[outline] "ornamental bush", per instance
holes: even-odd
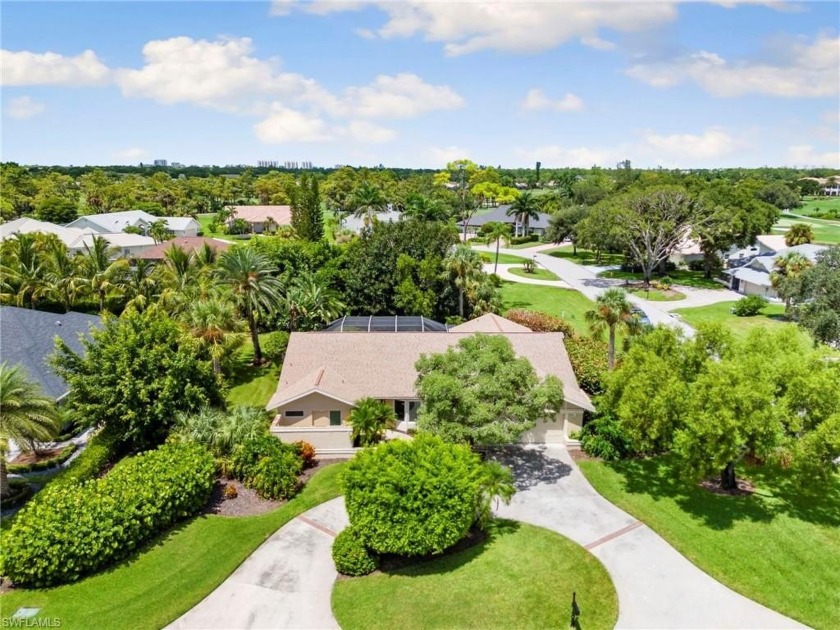
[[[367,549],[355,529],[351,526],[339,533],[332,546],[332,557],[338,572],[343,575],[352,576],[361,576],[369,574],[378,568],[378,558]]]
[[[743,317],[747,317],[754,316],[760,313],[767,304],[767,300],[763,297],[758,295],[751,295],[738,300],[732,310],[736,316]]]
[[[576,336],[573,326],[568,322],[560,318],[541,312],[522,309],[511,309],[506,312],[504,316],[505,318],[527,327],[535,332],[562,332],[568,337]]]
[[[596,338],[573,335],[565,337],[565,347],[578,383],[581,389],[591,395],[599,394],[604,390],[603,379],[608,373],[608,345],[605,341]]]
[[[374,553],[411,556],[441,553],[464,537],[483,510],[482,490],[485,476],[480,458],[467,446],[447,443],[435,436],[421,434],[411,441],[390,441],[362,451],[347,465],[344,478],[346,506],[351,524],[363,544]]]
[[[3,538],[2,573],[19,586],[42,587],[74,581],[85,575],[107,567],[130,554],[176,522],[196,513],[208,500],[216,474],[212,455],[196,444],[171,443],[149,452],[125,459],[104,477],[77,484],[50,484],[20,511]]]
[[[289,333],[285,331],[275,331],[267,334],[261,342],[261,347],[264,355],[268,360],[281,365],[286,352],[290,337]]]
[[[270,434],[247,441],[235,448],[231,460],[230,469],[234,476],[250,488],[254,489],[261,497],[269,499],[283,499],[291,497],[296,491],[298,486],[298,478],[303,468],[303,461],[296,446],[292,444],[285,444]]]
[[[580,435],[581,446],[588,455],[606,460],[618,460],[634,453],[630,437],[624,432],[619,422],[614,416],[606,414],[584,425]]]

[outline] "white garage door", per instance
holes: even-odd
[[[543,444],[564,443],[565,439],[562,419],[555,421],[539,421],[533,429],[522,436],[521,442],[533,444]]]

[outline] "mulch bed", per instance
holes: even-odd
[[[569,447],[567,451],[572,459],[576,462],[583,461],[596,461],[600,459],[598,458],[589,456],[584,450],[578,447]]]
[[[708,479],[700,483],[701,487],[716,494],[732,496],[750,496],[755,492],[755,488],[750,481],[743,479],[736,479],[737,489],[725,489],[721,487],[721,481],[718,477],[712,479]]]
[[[13,460],[8,464],[15,465],[26,465],[46,461],[57,457],[61,454],[63,447],[59,448],[40,451],[37,453],[33,451],[27,452],[22,452]]]
[[[225,478],[221,478],[216,481],[210,499],[201,513],[228,516],[251,516],[267,513],[281,506],[286,501],[264,499],[258,496],[255,490],[247,488],[238,480]],[[301,485],[305,484],[315,472],[327,465],[342,461],[338,459],[316,460],[316,465],[303,471],[299,479]],[[236,496],[232,498],[225,498],[225,487],[233,487],[236,491]]]

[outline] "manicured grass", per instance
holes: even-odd
[[[542,253],[558,258],[562,258],[581,265],[588,266],[605,266],[620,265],[624,260],[624,254],[602,253],[600,260],[597,260],[594,252],[578,248],[576,253],[571,245],[565,245],[557,248],[544,251]]]
[[[840,197],[807,197],[803,199],[803,206],[792,210],[794,214],[806,216],[811,216],[815,213],[828,213],[830,210],[840,214]]]
[[[548,270],[540,267],[535,267],[533,272],[530,273],[525,271],[524,268],[517,267],[513,267],[508,269],[511,274],[525,278],[531,279],[548,280],[556,281],[560,279],[555,274]]]
[[[721,283],[709,278],[705,278],[702,271],[691,271],[683,269],[678,269],[668,272],[665,277],[671,278],[672,284],[702,289],[721,289],[726,288]],[[641,282],[644,275],[640,272],[632,272],[620,270],[608,270],[598,274],[599,277]],[[658,280],[655,275],[651,282]]]
[[[594,303],[581,293],[575,290],[542,285],[534,285],[510,282],[502,282],[501,295],[506,309],[517,308],[540,311],[562,318],[572,324],[582,334],[589,334],[589,326],[585,319],[585,313],[595,307]]]
[[[805,223],[811,225],[815,243],[830,245],[840,243],[840,221],[834,221],[818,219],[806,219],[797,217],[783,216],[773,227],[774,232],[783,233],[787,231],[791,225],[798,223]]]
[[[499,264],[515,264],[524,263],[526,258],[508,254],[500,253],[498,261]],[[480,254],[485,263],[491,264],[495,262],[495,252],[487,252],[481,251]]]
[[[341,493],[340,474],[343,465],[329,466],[315,474],[298,496],[274,511],[259,516],[235,518],[212,515],[199,516],[173,529],[170,533],[112,569],[72,584],[50,589],[16,590],[0,596],[4,621],[20,607],[41,607],[40,618],[60,618],[63,628],[86,628],[155,629],[163,627],[197,604],[228,576],[269,536],[294,517]]]
[[[731,588],[756,601],[815,628],[840,628],[840,476],[830,487],[804,495],[801,486],[777,469],[770,467],[742,469],[738,474],[750,478],[758,490],[751,496],[734,497],[714,494],[697,486],[681,482],[666,458],[609,463],[590,461],[580,462],[584,475],[602,495],[655,530],[696,565]]]
[[[652,301],[678,301],[686,298],[685,294],[675,290],[664,291],[651,288],[650,290],[640,289],[633,289],[628,292],[638,297]]]
[[[784,308],[782,304],[771,303],[766,305],[761,314],[751,317],[739,317],[730,312],[736,302],[723,302],[707,306],[679,309],[675,309],[672,313],[679,315],[685,322],[694,327],[706,323],[720,323],[730,330],[738,338],[745,338],[750,330],[758,327],[765,328],[773,328],[785,325],[795,325],[784,321]]]
[[[272,363],[257,367],[253,366],[253,345],[249,339],[239,351],[232,375],[228,381],[229,387],[227,398],[228,404],[259,407],[265,407],[277,388],[280,371],[280,367]],[[259,339],[264,340],[267,334],[261,334]]]
[[[380,628],[422,629],[439,628],[559,628],[568,626],[573,590],[581,609],[580,626],[591,630],[612,628],[617,620],[617,597],[607,572],[597,559],[572,541],[545,529],[511,521],[500,521],[495,524],[488,541],[461,552],[391,572],[337,581],[333,591],[333,611],[341,627],[346,630]]]
[[[201,227],[201,230],[206,237],[212,237],[225,238],[228,236],[220,231],[211,231],[209,226],[216,214],[214,212],[209,214],[199,214],[195,216]]]

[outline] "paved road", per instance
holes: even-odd
[[[738,594],[718,582],[696,567],[653,531],[600,496],[586,480],[563,446],[551,446],[541,450],[530,448],[514,450],[505,461],[516,473],[519,490],[509,506],[500,506],[499,515],[551,529],[572,539],[592,552],[606,567],[615,585],[619,600],[619,618],[616,628],[633,629],[762,629],[803,628],[800,624]],[[587,606],[597,602],[580,602],[584,615]]]

